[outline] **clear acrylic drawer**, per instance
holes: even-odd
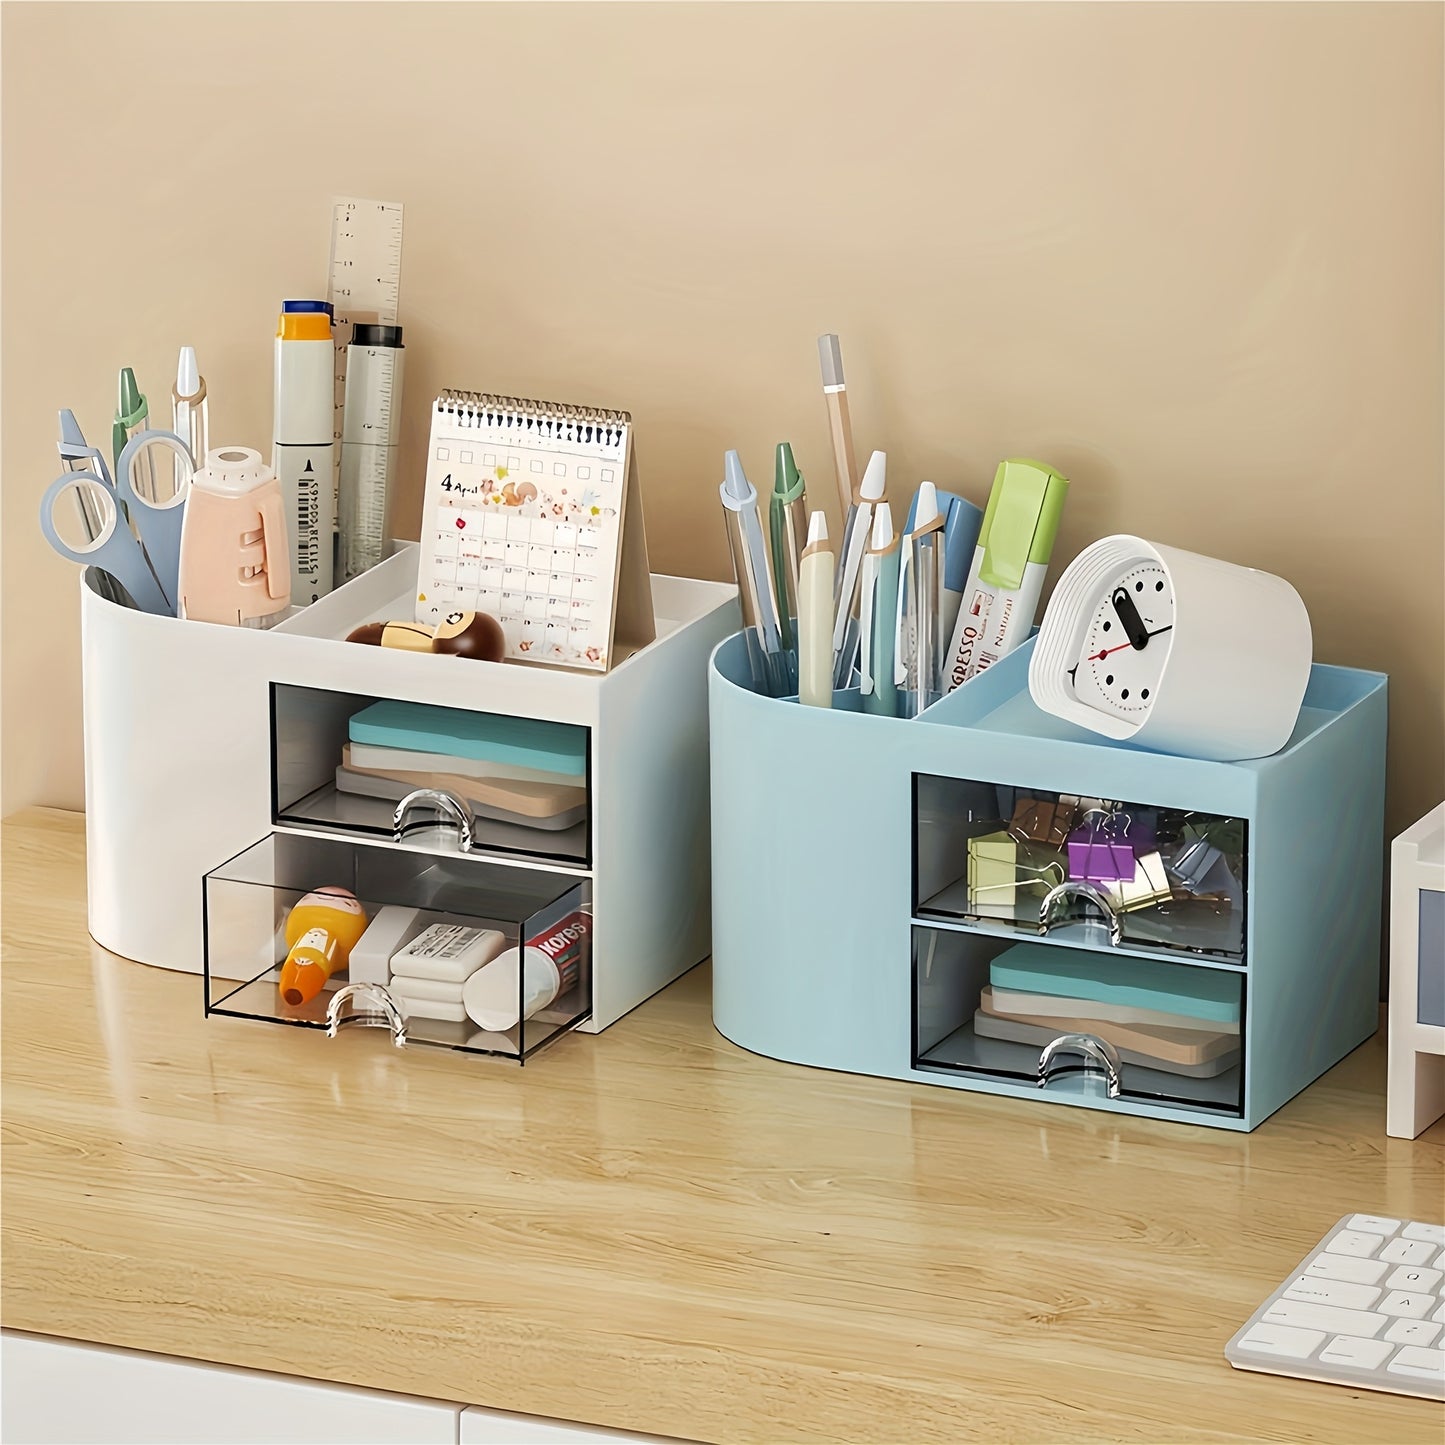
[[[523,1059],[590,1016],[592,992],[592,882],[570,874],[277,831],[204,876],[205,1012],[329,1031],[357,1023],[386,1025],[401,1042]],[[344,959],[345,964],[321,981],[321,972]]]
[[[1125,947],[1142,952],[1188,952],[1243,962],[1245,953],[1248,863],[1246,822],[1217,814],[996,784],[991,782],[921,774],[915,776],[915,917],[966,922],[993,933],[1043,934],[1080,947]]]
[[[1054,1095],[1072,1093],[1168,1106],[1182,1113],[1243,1115],[1246,976],[1239,970],[1008,940],[971,931],[913,927],[913,1067],[1039,1090]]]

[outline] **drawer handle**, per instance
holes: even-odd
[[[1094,1035],[1079,1033],[1072,1033],[1059,1036],[1046,1045],[1040,1055],[1038,1067],[1038,1086],[1042,1089],[1049,1086],[1056,1071],[1056,1060],[1065,1055],[1078,1055],[1098,1066],[1106,1076],[1108,1098],[1117,1100],[1121,1091],[1122,1064],[1118,1052],[1109,1042]],[[1070,1064],[1071,1069],[1079,1066]]]
[[[408,821],[408,814],[415,809],[424,807],[439,813],[457,825],[459,851],[468,852],[473,848],[474,819],[469,806],[454,795],[444,790],[425,788],[412,791],[398,802],[393,817],[393,837],[396,842],[402,842],[408,832],[422,824],[416,821]]]
[[[1061,902],[1066,904],[1074,900],[1094,905],[1108,923],[1111,944],[1117,947],[1123,943],[1123,926],[1122,919],[1107,894],[1094,883],[1081,880],[1071,880],[1052,888],[1040,904],[1039,921],[1039,934],[1047,934],[1054,925],[1063,921],[1067,915],[1055,916],[1056,905]]]
[[[364,1027],[382,1027],[390,1029],[394,1045],[399,1048],[407,1045],[406,1020],[387,989],[379,984],[360,982],[342,986],[331,997],[327,1010],[327,1035],[334,1039],[341,1028],[353,1025]],[[348,1005],[353,1005],[351,1012],[345,1012]]]

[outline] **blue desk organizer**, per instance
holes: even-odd
[[[751,1051],[800,1064],[1250,1131],[1374,1032],[1377,1028],[1387,679],[1378,674],[1316,664],[1290,744],[1271,758],[1235,763],[1207,762],[1148,752],[1086,733],[1037,710],[1026,691],[1030,643],[910,722],[862,714],[849,694],[830,712],[754,694],[741,637],[720,643],[710,661],[714,1018],[720,1033]],[[1055,792],[1242,819],[1247,845],[1232,934],[1160,939],[1128,930],[1117,944],[1099,920],[1072,920],[1045,933],[1012,921],[961,917],[947,902],[950,876],[960,878],[977,789]],[[993,957],[1026,939],[1117,958],[1163,959],[1180,968],[1222,969],[1237,980],[1241,1032],[1238,1063],[1213,1079],[1184,1079],[1125,1064],[1118,1097],[1106,1097],[1099,1073],[1075,1071],[1054,1076],[1041,1093],[1038,1046],[973,1037],[971,1021]]]

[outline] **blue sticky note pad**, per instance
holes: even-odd
[[[1101,1003],[1118,1004],[1193,1017],[1214,1022],[1238,1022],[1240,1015],[1240,979],[1226,970],[1176,965],[1148,959],[1128,959],[1037,944],[1019,944],[999,955],[990,965],[990,982],[1000,988]]]
[[[586,771],[586,729],[575,725],[484,713],[404,701],[382,700],[351,716],[348,737],[354,742],[527,767],[584,779]]]

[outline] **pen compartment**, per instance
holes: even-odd
[[[334,994],[352,984],[383,991],[404,1020],[406,1042],[524,1059],[589,1017],[592,1003],[593,900],[590,881],[547,872],[446,857],[428,857],[336,839],[273,832],[204,877],[204,978],[206,1013],[326,1030]],[[309,997],[287,998],[284,967],[293,943],[305,944],[313,928],[350,950],[346,961]],[[354,942],[344,935],[346,917],[331,925],[321,889],[344,889],[359,902],[366,928]],[[538,1005],[539,966],[553,994]],[[464,997],[492,1016],[470,1017]],[[497,970],[481,987],[471,981],[481,970]]]
[[[1377,1025],[1386,684],[1383,676],[1315,664],[1294,736],[1276,756],[1227,764],[1158,754],[1088,733],[1037,709],[1028,693],[1029,642],[910,720],[861,713],[854,693],[825,710],[755,693],[743,638],[717,647],[710,666],[715,1022],[724,1036],[756,1052],[811,1066],[1232,1129],[1252,1129],[1372,1033]],[[1190,1075],[1125,1058],[1112,1098],[1066,1049],[1049,1059],[1049,1087],[1038,1087],[1040,1013],[977,1022],[995,960],[1018,946],[1057,955],[1142,990],[1184,978],[1238,1000],[1238,1058],[1222,1071]]]

